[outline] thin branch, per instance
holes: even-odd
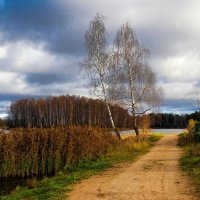
[[[135,114],[144,114],[152,109],[148,109],[142,112],[135,112]]]

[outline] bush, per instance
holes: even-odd
[[[0,135],[0,178],[15,177],[27,177],[53,175],[64,169],[66,165],[71,165],[73,166],[78,164],[80,160],[86,158],[90,159],[91,158],[95,159],[102,155],[105,155],[108,151],[109,147],[113,145],[117,140],[110,134],[103,132],[99,129],[95,129],[86,127],[71,127],[69,128],[41,129],[17,129],[13,130],[11,134],[4,134]]]
[[[200,143],[200,122],[198,122],[195,124],[194,131],[194,141],[198,143]]]
[[[184,133],[180,135],[179,142],[180,145],[192,144],[196,143],[200,143],[200,122],[196,121],[192,119],[193,120],[189,120],[188,126],[187,128],[187,132]]]
[[[188,152],[190,156],[196,156],[200,157],[200,144],[195,144],[197,145],[193,145],[189,148]]]
[[[185,132],[179,135],[179,141],[178,142],[180,146],[184,146],[189,143],[190,143],[190,140],[188,136],[188,132]]]

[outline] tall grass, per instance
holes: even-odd
[[[199,192],[199,198],[200,196],[200,123],[196,121],[192,120],[190,120],[188,125],[187,132],[184,133],[179,136],[179,145],[184,147],[185,151],[185,155],[181,158],[180,162],[183,170],[185,170],[192,178],[194,182],[197,187],[197,191]]]
[[[31,177],[35,176],[39,177],[49,175],[53,175],[62,170],[63,170],[66,165],[77,165],[81,159],[85,158],[89,158],[95,159],[102,155],[105,155],[110,147],[116,142],[116,139],[110,134],[103,132],[98,129],[94,129],[86,127],[72,127],[68,128],[42,129],[17,129],[13,130],[11,134],[0,134],[0,178],[17,177]]]

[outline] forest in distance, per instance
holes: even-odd
[[[100,99],[95,99],[77,96],[68,96],[60,96],[54,97],[52,96],[45,98],[34,99],[34,98],[21,99],[16,101],[11,104],[8,118],[3,120],[2,118],[0,121],[0,126],[3,127],[18,128],[16,127],[31,128],[41,128],[60,127],[85,125],[94,127],[107,128],[105,127],[111,128],[111,126],[104,101],[98,100]],[[137,120],[140,128],[144,128],[141,126],[148,126],[151,128],[186,128],[189,119],[200,120],[200,112],[194,112],[196,113],[180,115],[171,113],[153,113],[142,115],[137,115]],[[129,113],[128,110],[116,104],[111,105],[111,109],[115,123],[117,128],[132,128],[133,118]]]

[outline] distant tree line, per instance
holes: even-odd
[[[186,115],[187,120],[194,119],[192,120],[200,121],[200,111],[196,111],[196,112],[189,114]]]
[[[189,115],[188,114],[188,118],[186,115],[181,115],[170,113],[152,113],[148,115],[150,115],[151,123],[151,127],[154,128],[186,128],[187,126],[188,119]]]
[[[100,100],[77,96],[71,96],[61,96],[55,97],[51,96],[47,98],[43,98],[35,99],[34,98],[17,100],[11,104],[9,118],[8,122],[10,127],[18,127],[33,128],[38,127],[38,128],[61,127],[83,125],[103,127],[111,127],[111,124],[105,103],[105,102]],[[133,118],[129,115],[127,110],[115,104],[110,105],[110,106],[113,117],[117,127],[131,127],[133,122]]]
[[[193,112],[195,113],[188,114],[178,115],[180,114],[166,113],[152,113],[148,115],[150,115],[151,123],[151,127],[154,128],[186,128],[190,119],[191,119],[195,120],[200,121],[200,112]]]
[[[2,128],[6,127],[6,120],[5,119],[1,119],[0,117],[0,128]]]
[[[112,127],[111,120],[110,122],[105,102],[99,99],[93,99],[84,97],[76,96],[62,95],[64,96],[58,96],[56,97],[52,96],[45,98],[34,99],[34,98],[21,99],[16,101],[11,104],[8,119],[6,120],[0,119],[0,127],[4,127],[8,126],[12,128],[13,127],[36,128],[44,128],[61,127],[72,126],[85,125],[93,127],[110,128]],[[137,120],[139,127],[143,129],[146,126],[153,128],[186,128],[189,120],[192,119],[200,121],[200,112],[193,112],[195,113],[181,115],[177,114],[169,113],[153,113],[141,115],[137,115]],[[129,114],[128,110],[116,104],[110,104],[111,110],[116,127],[121,128],[129,128],[133,127],[134,122],[133,117]]]

